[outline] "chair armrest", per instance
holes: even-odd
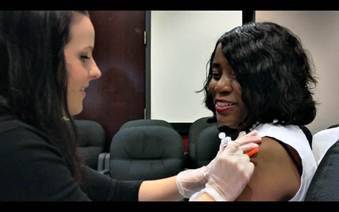
[[[99,172],[105,170],[109,170],[109,166],[110,154],[106,152],[102,153],[100,153],[98,157],[98,164],[97,169]]]

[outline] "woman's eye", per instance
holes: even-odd
[[[217,80],[220,79],[221,76],[219,72],[212,72],[212,78]]]
[[[86,61],[86,60],[90,59],[90,57],[86,55],[81,55],[80,58],[82,61]]]

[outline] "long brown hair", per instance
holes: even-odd
[[[67,99],[67,71],[65,67],[64,48],[69,41],[70,37],[70,27],[74,13],[74,11],[1,11],[0,16],[0,95],[2,100],[0,102],[0,113],[9,113],[24,122],[44,132],[48,137],[63,153],[75,179],[79,182],[81,177],[80,170],[80,162],[76,152],[77,135],[72,117],[69,113]],[[80,13],[88,16],[88,12],[82,10]]]

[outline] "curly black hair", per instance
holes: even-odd
[[[217,42],[209,62],[208,75],[204,84],[205,98],[205,104],[208,109],[212,111],[215,117],[215,107],[213,102],[213,98],[208,91],[208,86],[212,78],[212,63],[217,45],[221,43],[223,53],[232,68],[241,87],[242,91],[242,99],[248,111],[248,115],[240,124],[240,129],[247,129],[256,122],[265,123],[271,123],[274,119],[278,120],[277,124],[288,125],[288,124],[301,125],[305,125],[311,123],[314,119],[316,115],[316,104],[313,98],[311,90],[317,82],[312,73],[310,61],[297,36],[293,34],[290,30],[277,24],[268,22],[258,23],[253,22],[235,28],[223,34]]]

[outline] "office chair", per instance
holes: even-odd
[[[76,120],[74,121],[78,134],[78,141],[79,141],[77,149],[80,157],[84,162],[85,164],[94,169],[97,169],[98,161],[99,154],[103,152],[104,150],[105,137],[105,133],[103,127],[98,123],[94,121],[90,120]]]
[[[129,127],[149,126],[162,126],[166,127],[173,128],[171,124],[164,120],[156,119],[138,119],[136,120],[131,120],[124,123],[120,128],[121,129]]]
[[[215,120],[212,119],[212,117],[202,117],[193,122],[189,129],[188,139],[189,145],[188,164],[186,165],[190,168],[196,168],[197,166],[197,160],[201,160],[196,157],[196,145],[202,132],[202,131],[211,126],[215,126],[216,129],[217,124]],[[201,154],[202,149],[201,151],[197,151]]]
[[[339,144],[339,140],[332,146],[331,146],[319,164],[314,176],[313,177],[308,190],[306,194],[305,201],[339,201]]]
[[[157,179],[176,175],[178,173],[184,168],[184,160],[183,143],[180,135],[172,128],[161,126],[145,126],[121,128],[115,135],[112,140],[110,148],[110,162],[109,166],[110,175],[112,178],[124,180],[146,180]]]

